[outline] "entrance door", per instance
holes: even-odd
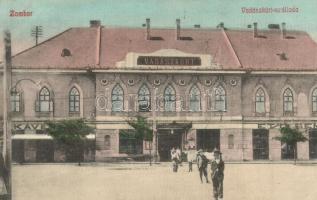
[[[269,140],[268,142],[269,135],[269,131],[265,129],[256,129],[254,130],[253,131],[253,159],[256,160],[264,160],[269,159]]]
[[[205,151],[211,152],[217,147],[219,150],[220,148],[220,129],[198,129],[197,132],[197,150],[202,149]]]
[[[309,153],[310,159],[317,159],[317,129],[313,129],[309,131]]]
[[[158,133],[158,151],[160,159],[160,161],[169,161],[171,160],[170,151],[173,147],[175,148],[179,147],[181,150],[182,139],[182,135],[183,131],[179,130],[172,130],[174,131],[168,130],[159,130]]]

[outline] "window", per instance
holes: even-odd
[[[225,91],[222,86],[218,86],[215,90],[215,110],[218,111],[225,111],[226,109],[226,96]]]
[[[52,111],[52,106],[53,106],[51,102],[51,98],[50,91],[45,87],[44,87],[40,90],[39,95],[39,112],[48,112]]]
[[[11,111],[14,112],[20,112],[21,110],[21,93],[20,93],[14,89],[14,90],[11,91],[11,95],[10,99],[11,103]]]
[[[130,130],[120,130],[119,135],[119,153],[134,154],[141,154],[143,151],[143,140],[137,139],[134,132]]]
[[[143,85],[139,90],[138,95],[138,99],[139,111],[143,112],[147,112],[149,111],[151,107],[151,103],[150,92],[147,86],[145,85]]]
[[[77,88],[75,87],[74,87],[70,90],[69,95],[69,112],[80,112],[80,94]]]
[[[176,97],[175,91],[172,86],[168,85],[170,86],[167,86],[164,92],[164,105],[165,111],[175,111],[175,107]]]
[[[65,48],[64,50],[63,48],[61,55],[62,57],[71,56],[71,51],[69,49]]]
[[[183,96],[179,96],[179,100],[180,104],[179,107],[180,105],[180,111],[185,111],[186,110],[185,107],[185,101]]]
[[[265,94],[262,88],[259,88],[256,93],[255,98],[255,112],[258,113],[265,113]]]
[[[210,111],[214,110],[213,109],[213,101],[212,97],[213,99],[212,91],[210,91],[209,89],[205,92],[207,92],[206,95],[207,110]]]
[[[200,95],[200,91],[197,86],[193,86],[190,91],[190,101],[189,110],[192,111],[199,111],[200,109],[201,102]]]
[[[283,95],[284,109],[285,114],[286,113],[289,112],[293,112],[293,95],[292,91],[288,88],[284,91]]]
[[[253,129],[252,132],[252,137],[253,155],[253,159],[256,160],[265,160],[269,159],[269,130],[265,129]]]
[[[228,137],[228,149],[233,149],[234,147],[234,135],[230,134]]]
[[[110,150],[111,148],[111,139],[110,135],[106,135],[104,139],[105,139],[104,142],[105,151],[106,150]]]
[[[312,97],[312,110],[313,112],[317,112],[317,88],[313,90]]]
[[[117,85],[113,88],[112,93],[112,111],[117,112],[123,111],[123,102],[124,98],[123,93],[124,95],[123,90],[120,85]]]

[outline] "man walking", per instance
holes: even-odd
[[[188,167],[188,172],[192,172],[192,165],[195,160],[197,155],[196,156],[196,152],[193,147],[190,147],[188,151],[187,152],[187,157],[188,165],[189,169]]]
[[[214,154],[214,158],[211,162],[211,177],[213,184],[213,192],[214,198],[215,200],[219,200],[223,198],[223,187],[224,171],[224,167],[225,167],[224,163],[222,159],[221,152],[216,148],[215,147]]]
[[[178,168],[178,156],[175,148],[173,147],[171,150],[171,157],[173,168],[173,172],[177,172]]]
[[[208,160],[206,156],[203,154],[203,150],[201,148],[198,152],[197,157],[197,162],[200,178],[202,184],[203,182],[202,174],[203,175],[204,175],[206,179],[206,183],[209,183],[207,173]]]

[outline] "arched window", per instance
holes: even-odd
[[[201,100],[200,91],[196,85],[192,87],[189,94],[190,95],[189,97],[190,101],[189,108],[190,111],[197,111],[201,110]]]
[[[258,113],[265,113],[265,94],[262,88],[260,88],[256,91],[255,100],[255,112]]]
[[[317,112],[317,88],[313,90],[312,97],[312,110],[313,112]]]
[[[14,88],[11,92],[10,103],[11,101],[11,111],[14,112],[20,112],[21,110],[21,93],[19,92],[15,89]]]
[[[283,104],[284,109],[284,113],[291,112],[293,112],[293,95],[292,91],[288,88],[284,91],[283,96],[283,100],[284,106]]]
[[[166,87],[164,93],[164,105],[165,111],[175,111],[176,95],[176,93],[172,86],[171,87],[170,85]]]
[[[113,88],[112,93],[112,111],[116,112],[123,111],[124,103],[123,104],[124,100],[124,95],[122,87],[119,85],[117,85]]]
[[[138,92],[138,99],[139,111],[144,112],[148,112],[151,108],[151,101],[149,88],[145,85],[142,85]]]
[[[42,112],[48,112],[52,111],[51,96],[50,91],[45,87],[44,87],[40,90],[39,95],[39,111]]]
[[[215,90],[215,110],[218,111],[225,111],[226,109],[226,95],[225,91],[222,86],[218,86]]]
[[[80,94],[77,88],[75,87],[74,87],[70,90],[69,95],[69,112],[80,112]]]

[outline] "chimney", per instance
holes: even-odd
[[[217,26],[217,28],[224,29],[224,22],[220,22]]]
[[[284,21],[281,26],[281,38],[284,39],[286,38],[286,24]]]
[[[180,19],[176,19],[176,39],[179,40],[180,40]]]
[[[100,27],[101,25],[101,21],[99,20],[90,20],[90,27]]]
[[[254,22],[253,25],[254,26],[253,33],[253,37],[256,38],[258,37],[258,31],[257,24],[258,26],[257,22]]]
[[[147,18],[146,21],[146,39],[149,40],[151,39],[150,30],[150,18]]]

